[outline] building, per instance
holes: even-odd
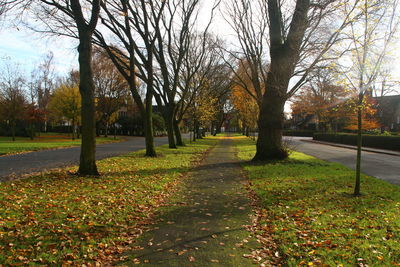
[[[395,95],[391,96],[376,97],[375,99],[377,103],[377,108],[378,112],[377,113],[379,120],[382,125],[382,131],[400,132],[400,95]]]

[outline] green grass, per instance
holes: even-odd
[[[88,177],[78,177],[68,174],[66,169],[51,172],[22,180],[0,184],[0,265],[22,265],[35,264],[54,265],[69,264],[78,265],[83,263],[106,262],[122,252],[136,240],[139,230],[150,217],[153,212],[174,189],[195,160],[204,152],[217,142],[215,139],[205,139],[173,151],[165,146],[156,149],[160,155],[157,159],[143,157],[143,151],[99,161],[98,167],[102,175],[100,178]]]
[[[47,134],[40,137],[36,137],[34,140],[30,140],[30,138],[24,137],[17,137],[15,142],[11,141],[11,137],[0,137],[0,156],[5,155],[26,152],[58,148],[65,147],[78,146],[82,143],[80,139],[73,140],[67,135],[56,134],[52,135]],[[103,138],[105,137],[101,137],[96,139],[97,143],[105,143],[110,142],[121,141],[121,139],[116,139],[115,141],[113,137]]]
[[[243,134],[241,133],[231,132],[227,133],[229,132],[222,132],[224,133],[219,133],[215,136],[220,137],[243,137]]]
[[[246,163],[242,166],[247,172],[251,183],[251,187],[260,199],[263,210],[262,222],[264,226],[264,234],[271,235],[278,245],[281,255],[285,255],[285,261],[288,266],[309,265],[342,266],[400,266],[400,188],[383,181],[363,175],[361,188],[363,195],[356,198],[352,196],[355,172],[339,164],[323,161],[301,153],[293,152],[288,160],[259,164]],[[255,152],[254,142],[241,138],[236,141],[239,151],[238,155],[241,159],[250,160]]]

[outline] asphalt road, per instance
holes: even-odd
[[[13,176],[48,170],[50,169],[76,165],[79,163],[80,147],[72,147],[70,148],[51,150],[45,150],[8,156],[0,157],[0,182],[3,181],[8,180],[8,177]],[[137,151],[145,148],[145,141],[143,137],[129,137],[127,141],[115,143],[97,145],[96,156],[97,160],[120,155],[125,154],[130,152]],[[155,140],[155,146],[157,146],[169,143],[167,137],[157,137]]]
[[[303,140],[308,139],[303,137],[285,137],[290,147],[295,150],[325,160],[340,163],[354,170],[355,170],[356,160],[356,150],[346,148],[336,147],[328,145],[314,143],[302,141]],[[390,183],[400,185],[400,156],[389,155],[363,151],[362,154],[362,160],[361,169],[363,173],[390,182]]]

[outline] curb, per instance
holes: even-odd
[[[355,147],[343,145],[335,143],[331,143],[318,141],[314,140],[301,139],[301,141],[313,143],[327,145],[337,147],[345,148],[355,150],[357,150],[357,148]],[[399,156],[400,158],[400,153],[387,151],[377,150],[376,150],[369,148],[364,148],[363,146],[362,151],[377,153],[395,156]]]

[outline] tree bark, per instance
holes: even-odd
[[[271,58],[270,69],[268,73],[266,88],[260,106],[260,111],[258,123],[259,133],[257,144],[257,151],[253,161],[274,160],[279,160],[287,157],[288,153],[283,146],[282,142],[282,138],[284,118],[284,106],[287,99],[287,90],[297,62],[299,58],[301,45],[308,23],[308,19],[307,15],[310,7],[310,0],[297,0],[295,9],[288,33],[286,37],[282,34],[284,31],[281,19],[281,7],[278,0],[268,0],[268,8],[270,39],[270,54]]]
[[[354,196],[360,196],[361,179],[361,157],[362,149],[361,151],[362,145],[362,111],[363,97],[362,92],[359,97],[359,101],[357,109],[358,122],[357,135],[357,149],[356,170],[356,179],[354,191]]]
[[[146,152],[145,156],[150,157],[155,157],[157,156],[154,144],[154,133],[152,117],[152,104],[151,102],[149,106],[146,100],[146,111],[143,115],[145,119],[144,120],[144,127],[146,148]]]
[[[288,153],[283,147],[282,143],[282,139],[284,119],[284,107],[286,99],[282,97],[273,95],[267,92],[262,103],[260,114],[258,122],[259,134],[256,145],[257,151],[253,161],[260,161],[278,159],[283,159],[287,157]],[[269,91],[268,87],[266,90]]]
[[[168,110],[166,116],[164,117],[167,130],[168,138],[169,148],[174,149],[178,148],[177,147],[175,142],[174,129],[174,120],[173,115],[172,117],[169,110]],[[168,109],[170,108],[166,108]]]
[[[107,139],[108,135],[108,130],[109,126],[108,119],[106,122],[105,129],[105,133],[104,137],[106,137]]]
[[[30,140],[33,140],[34,138],[34,129],[33,122],[30,122]]]
[[[193,142],[196,142],[196,126],[197,122],[195,121],[194,120],[193,127]]]
[[[96,122],[95,117],[95,108],[94,93],[95,89],[91,64],[92,64],[92,51],[91,34],[82,30],[80,33],[80,43],[78,48],[79,54],[79,59],[80,81],[79,88],[82,100],[81,110],[82,128],[81,132],[82,136],[80,163],[78,173],[82,175],[99,175],[96,164],[95,154],[96,152],[96,138],[95,126]]]
[[[71,123],[71,137],[74,142],[75,139],[75,120],[73,119]]]
[[[197,122],[196,121],[195,128],[196,137],[197,139],[201,139],[203,138],[201,133],[200,130],[200,124]]]
[[[15,139],[16,133],[16,123],[13,119],[11,122],[11,129],[12,137],[12,141],[15,142],[16,138]]]
[[[184,142],[183,141],[181,131],[179,126],[179,122],[178,121],[174,119],[174,130],[176,141],[176,145],[179,146],[185,146]]]

